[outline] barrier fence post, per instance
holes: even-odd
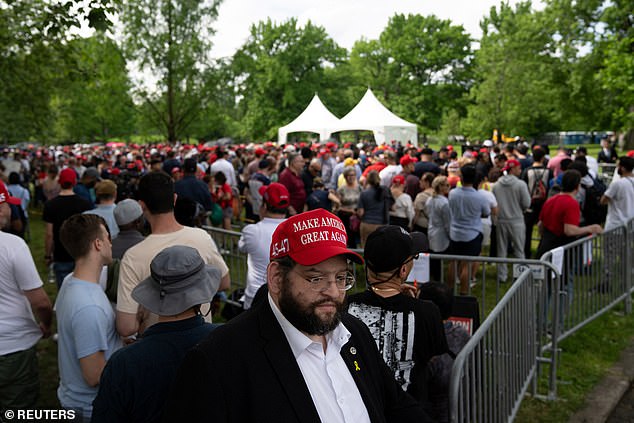
[[[634,250],[634,219],[630,220],[626,226],[625,243],[626,246],[625,251],[625,290],[627,294],[624,301],[626,315],[632,313],[632,277],[634,276],[632,270]]]

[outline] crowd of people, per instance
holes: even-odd
[[[57,319],[59,386],[57,393],[61,406],[82,421],[160,421],[217,419],[221,421],[369,422],[448,421],[448,389],[452,360],[469,338],[467,333],[449,320],[454,292],[469,294],[473,264],[463,261],[442,270],[440,261],[431,260],[431,282],[418,288],[405,283],[419,253],[432,252],[460,256],[537,257],[580,236],[617,228],[634,217],[634,151],[619,157],[605,139],[597,161],[582,146],[573,152],[561,148],[552,155],[547,145],[496,145],[488,139],[481,146],[443,147],[436,151],[411,145],[322,142],[278,146],[271,143],[213,147],[178,145],[36,147],[2,153],[0,187],[0,409],[36,408],[38,379],[35,347],[39,339],[51,336],[53,317]],[[222,326],[212,322],[214,296],[230,288],[230,273],[219,248],[202,226],[209,223],[228,230],[244,219],[238,249],[247,255],[247,275],[241,316]],[[28,248],[30,209],[41,207],[45,230],[45,261],[58,288],[54,312]],[[368,290],[346,296],[355,282],[351,268],[364,263]],[[615,163],[615,175],[608,187],[599,176],[598,161]],[[505,266],[498,266],[497,280],[510,282]],[[536,250],[532,244],[536,225],[540,240]]]

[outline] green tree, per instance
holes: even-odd
[[[299,27],[294,17],[278,25],[274,24],[270,19],[252,26],[250,37],[234,56],[232,63],[237,97],[240,99],[238,106],[238,114],[242,127],[240,135],[249,138],[274,138],[279,127],[288,123],[298,115],[308,104],[315,92],[321,93],[327,89],[336,90],[345,79],[342,75],[332,70],[347,60],[346,50],[338,46],[327,34],[324,29],[309,22],[303,27]],[[327,105],[331,94],[322,97]]]
[[[471,39],[462,26],[452,25],[449,20],[442,20],[432,15],[430,16],[395,14],[389,21],[387,26],[381,34],[379,40],[360,40],[353,47],[350,61],[362,86],[371,86],[375,91],[395,113],[425,128],[436,130],[440,128],[443,114],[454,108],[464,115],[466,111],[464,98],[471,83],[470,73],[472,52],[470,46]]]
[[[69,45],[75,62],[74,72],[58,94],[59,98],[57,102],[59,121],[57,126],[61,131],[62,136],[77,140],[107,139],[108,137],[129,135],[133,131],[135,108],[129,93],[130,84],[123,55],[114,42],[103,34],[98,34],[90,38],[73,40]]]
[[[122,3],[120,16],[124,26],[124,44],[127,57],[138,65],[142,76],[136,78],[137,94],[147,106],[142,109],[150,112],[149,120],[162,130],[170,142],[174,142],[187,132],[190,125],[197,119],[210,94],[204,87],[204,71],[209,68],[208,54],[211,48],[212,24],[217,17],[220,0],[126,0]]]
[[[557,80],[559,61],[554,57],[556,50],[551,26],[545,24],[544,15],[540,12],[532,12],[530,2],[516,4],[515,9],[503,3],[497,8],[492,8],[489,16],[484,18],[481,24],[483,35],[480,41],[480,48],[476,53],[476,76],[477,82],[471,90],[471,96],[473,103],[469,108],[469,114],[465,127],[471,136],[488,137],[494,128],[506,134],[536,135],[541,133],[558,129],[560,105],[557,101],[563,97],[560,90],[565,89]]]
[[[111,0],[93,0],[89,4],[79,1],[10,0],[0,4],[0,141],[11,142],[31,139],[49,141],[55,126],[56,112],[50,108],[56,90],[68,77],[73,68],[72,57],[68,56],[67,42],[74,37],[68,30],[79,27],[86,21],[91,28],[102,30],[108,29],[110,23],[106,13],[113,11]]]
[[[631,0],[614,0],[607,3],[600,20],[607,27],[595,48],[602,52],[602,67],[596,76],[603,89],[608,92],[611,125],[613,129],[627,132],[626,147],[634,149],[634,16],[632,12],[633,5]]]

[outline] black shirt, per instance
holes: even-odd
[[[440,167],[436,163],[430,162],[419,162],[415,164],[413,174],[419,178],[421,178],[424,173],[430,172],[435,175],[439,175],[441,171]]]
[[[440,312],[434,303],[414,298],[401,294],[385,298],[379,296],[368,290],[348,297],[348,312],[361,320],[367,325],[377,344],[379,350],[389,368],[394,372],[395,378],[402,388],[423,403],[427,401],[427,383],[426,376],[427,364],[432,357],[446,353],[448,348]]]
[[[82,213],[93,208],[92,204],[87,200],[75,194],[71,195],[59,195],[45,203],[43,211],[43,220],[48,223],[52,223],[53,227],[53,239],[54,243],[53,258],[54,262],[72,262],[74,261],[63,246],[60,240],[59,232],[63,222],[73,215]]]

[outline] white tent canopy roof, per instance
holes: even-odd
[[[315,94],[311,102],[301,114],[294,120],[286,126],[279,128],[278,133],[278,144],[285,144],[287,140],[287,134],[295,132],[311,132],[320,134],[320,140],[328,139],[331,135],[332,129],[339,126],[339,119],[324,106],[317,94]]]
[[[386,108],[375,96],[369,87],[364,96],[352,110],[340,120],[338,125],[331,132],[349,131],[354,130],[370,130],[374,132],[375,139],[377,144],[382,144],[394,140],[399,141],[403,144],[410,142],[414,145],[417,145],[417,126],[399,117]]]

